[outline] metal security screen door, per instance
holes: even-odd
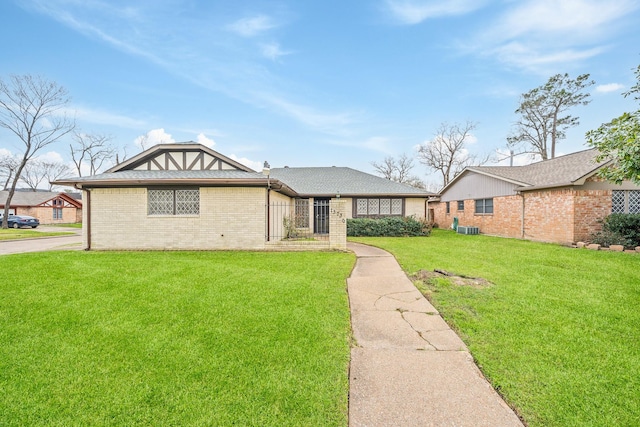
[[[314,199],[314,233],[319,234],[329,234],[329,199]]]

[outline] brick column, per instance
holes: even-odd
[[[329,240],[330,249],[339,250],[346,250],[346,219],[347,221],[345,201],[337,198],[330,199],[329,208],[329,214],[330,218],[329,229],[330,233]]]

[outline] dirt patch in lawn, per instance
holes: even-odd
[[[432,271],[420,270],[410,278],[414,281],[422,281],[428,284],[432,279],[439,278],[443,278],[448,279],[450,283],[459,286],[470,286],[476,288],[485,288],[493,285],[493,283],[483,278],[479,278],[462,275],[458,275],[441,269],[435,269]]]

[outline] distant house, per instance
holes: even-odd
[[[41,224],[72,223],[82,222],[82,201],[76,198],[71,194],[60,192],[30,191],[16,191],[12,198],[9,211],[13,214],[20,215],[28,215],[38,218]],[[4,210],[4,205],[7,199],[8,191],[0,191],[0,209]]]
[[[640,187],[629,182],[618,185],[601,180],[596,174],[609,161],[595,162],[597,150],[591,149],[524,166],[491,166],[469,167],[451,181],[441,192],[439,197],[428,204],[433,210],[436,223],[441,227],[448,227],[457,216],[460,225],[478,227],[481,233],[565,244],[586,240],[595,232],[601,229],[600,221],[613,212],[628,213],[640,213]]]
[[[189,142],[157,145],[99,175],[55,181],[56,185],[71,185],[83,191],[84,209],[83,230],[85,249],[196,249],[271,249],[278,243],[302,235],[324,242],[316,246],[322,248],[346,248],[346,219],[353,217],[405,216],[412,215],[424,217],[427,200],[431,193],[348,168],[267,168],[259,173],[213,150],[199,144]],[[308,242],[295,243],[304,247]]]

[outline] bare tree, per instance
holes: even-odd
[[[407,184],[419,188],[425,188],[425,183],[420,178],[410,173],[414,166],[413,159],[403,152],[397,159],[391,156],[386,156],[381,163],[375,162],[371,162],[371,164],[379,175],[387,179],[401,183]]]
[[[115,148],[110,144],[111,136],[86,134],[75,132],[74,137],[75,144],[70,144],[70,148],[71,156],[77,170],[78,176],[82,176],[82,164],[88,165],[90,175],[96,174],[101,168],[105,161],[117,159],[117,153]]]
[[[66,90],[54,82],[48,81],[40,77],[28,75],[11,75],[7,81],[0,79],[0,126],[14,134],[24,147],[24,152],[19,156],[20,160],[12,180],[5,205],[5,210],[1,228],[7,228],[7,222],[9,207],[19,180],[26,165],[41,149],[63,137],[74,129],[75,123],[64,114],[64,108],[69,104],[70,99]]]
[[[522,117],[515,123],[512,135],[507,138],[509,147],[523,146],[525,153],[539,154],[544,160],[555,157],[557,143],[566,137],[566,130],[579,124],[579,118],[563,114],[572,107],[579,105],[586,105],[590,102],[589,98],[590,94],[582,92],[596,82],[589,80],[590,74],[579,75],[574,81],[567,73],[555,75],[549,78],[548,82],[541,86],[521,95],[519,108],[515,112]]]
[[[51,182],[70,174],[70,169],[66,164],[59,162],[53,162],[41,161],[34,159],[34,160],[26,164],[23,170],[21,178],[24,183],[33,191],[37,191],[41,183],[45,182],[49,191],[52,191],[54,187]]]
[[[4,181],[2,189],[6,191],[9,187],[16,172],[19,165],[19,159],[14,156],[10,155],[5,155],[0,158],[0,178]]]
[[[466,147],[472,137],[471,132],[476,129],[477,123],[468,120],[464,123],[454,123],[450,124],[445,122],[440,125],[433,139],[427,141],[418,147],[418,157],[419,161],[432,171],[439,172],[442,177],[442,187],[446,186],[449,182],[467,166],[486,164],[491,158],[491,156],[480,157],[469,153]]]

